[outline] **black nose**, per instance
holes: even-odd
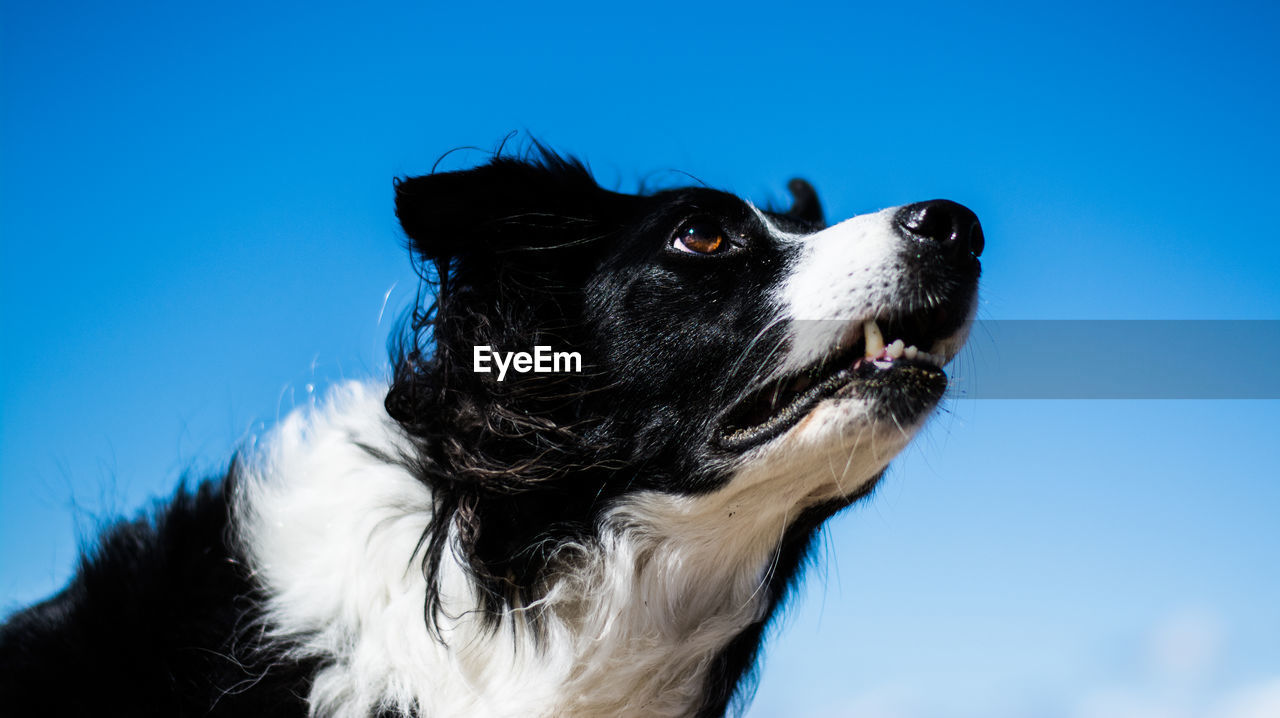
[[[950,258],[958,260],[971,255],[975,257],[980,256],[984,248],[984,235],[977,216],[970,210],[962,205],[948,200],[932,200],[903,206],[895,215],[895,222],[904,236],[934,243]]]

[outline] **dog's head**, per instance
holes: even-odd
[[[453,512],[472,561],[504,587],[533,583],[559,540],[588,537],[600,515],[629,496],[647,492],[690,497],[752,495],[795,514],[815,505],[841,505],[866,492],[943,396],[948,381],[943,368],[963,344],[974,309],[983,237],[977,218],[960,204],[937,200],[896,207],[826,226],[817,197],[804,181],[792,181],[793,206],[785,211],[767,211],[725,192],[695,186],[634,196],[605,190],[576,162],[544,152],[531,159],[499,158],[475,169],[408,178],[396,184],[396,212],[433,286],[434,302],[416,315],[410,342],[399,352],[387,409],[421,445],[420,469],[446,511]],[[581,373],[474,372],[476,345],[502,352],[533,352],[536,345],[582,355]]]

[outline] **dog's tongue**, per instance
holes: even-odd
[[[870,363],[881,369],[887,369],[893,365],[893,358],[889,356],[887,350],[885,350],[875,357],[863,357],[856,360],[851,368],[855,370],[867,363]]]

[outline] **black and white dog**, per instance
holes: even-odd
[[[718,716],[743,701],[764,628],[781,603],[824,519],[871,492],[888,463],[928,417],[948,385],[942,368],[964,343],[975,306],[983,236],[974,213],[950,201],[929,201],[859,216],[827,228],[810,185],[795,179],[789,211],[768,212],[727,193],[696,187],[633,196],[601,189],[580,163],[541,150],[526,157],[501,156],[473,169],[404,179],[395,188],[396,211],[431,291],[395,346],[391,382],[342,385],[320,406],[297,411],[235,458],[226,477],[180,493],[156,514],[108,529],[62,593],[11,616],[0,631],[0,711],[7,715],[380,716]],[[530,357],[539,346],[581,359],[544,372]],[[487,350],[507,371],[480,366],[479,346]]]

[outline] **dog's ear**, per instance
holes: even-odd
[[[573,243],[624,196],[601,189],[581,162],[545,151],[535,159],[498,158],[474,169],[398,179],[395,183],[396,215],[416,250],[426,259],[482,254],[495,255]]]
[[[792,195],[793,201],[792,207],[787,211],[786,215],[819,227],[824,227],[826,223],[822,206],[816,192],[810,183],[800,178],[792,178],[788,184],[788,189]]]

